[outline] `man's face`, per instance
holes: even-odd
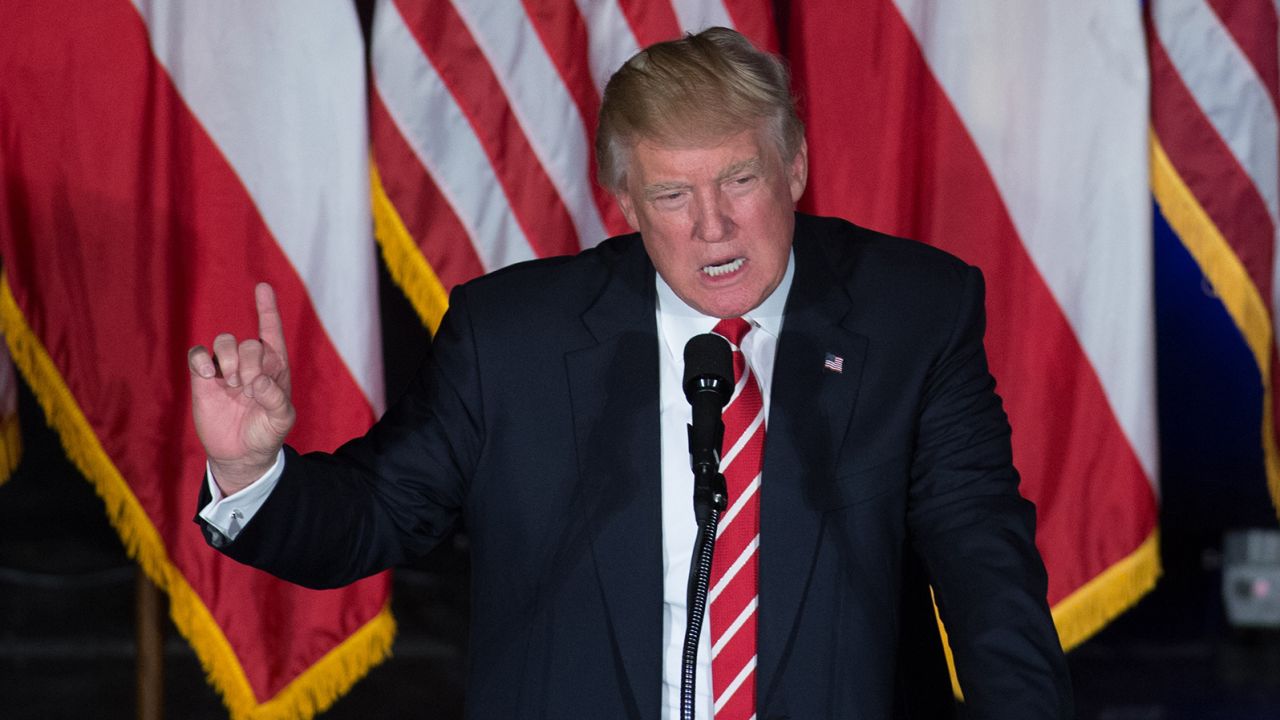
[[[794,158],[782,159],[773,143],[763,141],[760,131],[747,130],[707,145],[674,148],[642,139],[631,150],[625,190],[616,195],[628,223],[641,233],[645,248],[657,271],[681,299],[703,314],[722,318],[740,316],[755,308],[777,287],[786,271],[794,230],[794,206],[804,189],[807,177],[807,149],[803,143]]]

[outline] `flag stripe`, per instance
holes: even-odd
[[[670,0],[682,32],[697,32],[712,26],[719,26],[734,27],[726,9],[720,0]]]
[[[1152,101],[1152,125],[1172,164],[1240,260],[1263,298],[1271,298],[1275,226],[1265,206],[1265,201],[1242,167],[1236,161],[1229,148],[1204,115],[1174,66],[1169,61],[1159,40],[1153,37],[1149,46],[1153,82]]]
[[[1037,504],[1037,541],[1049,569],[1049,601],[1056,604],[1114,565],[1141,552],[1142,558],[1125,566],[1134,572],[1108,575],[1107,587],[1094,586],[1091,598],[1054,611],[1060,634],[1068,648],[1081,641],[1152,587],[1159,561],[1145,542],[1156,526],[1156,502],[1150,475],[1117,420],[1111,402],[1055,296],[1029,256],[981,152],[947,98],[952,94],[935,81],[904,17],[884,2],[837,8],[820,4],[793,6],[789,43],[798,92],[804,97],[810,144],[810,191],[802,205],[823,214],[839,214],[881,230],[934,243],[981,267],[988,279],[988,356],[1013,427],[1014,460],[1022,475],[1022,491]],[[821,39],[851,37],[875,27],[877,43],[847,43]],[[1125,390],[1151,405],[1150,381],[1145,380]],[[992,100],[992,122],[1005,118],[1009,100]],[[830,73],[833,64],[849,68],[883,68],[876,72]],[[966,8],[987,18],[1001,13],[971,5]],[[1150,231],[1140,224],[1127,235],[1145,239]],[[991,46],[980,33],[967,36],[980,47]],[[963,61],[960,54],[932,65]],[[1100,238],[1112,243],[1117,238],[1107,231]],[[1147,316],[1136,332],[1151,326]],[[1154,462],[1153,448],[1143,451]],[[1037,44],[1041,34],[1028,32]]]
[[[1280,177],[1277,177],[1275,159],[1280,151],[1276,107],[1253,66],[1235,43],[1215,13],[1201,0],[1168,0],[1153,4],[1151,15],[1156,34],[1170,61],[1211,124],[1229,148],[1236,161],[1243,167],[1262,198],[1274,226],[1280,216]]]
[[[551,240],[554,248],[549,254],[573,252],[579,249],[578,237],[593,245],[606,236],[591,186],[590,163],[586,128],[558,72],[548,58],[535,30],[520,6],[513,7],[508,0],[473,0],[456,4],[440,0],[437,9],[443,13],[445,7],[451,7],[466,25],[470,35],[488,62],[490,72],[483,73],[487,85],[490,75],[501,87],[491,89],[504,95],[538,163],[550,180],[571,217],[577,236]],[[476,121],[488,124],[475,114]],[[492,95],[486,101],[496,104]]]
[[[611,75],[627,60],[639,50],[633,26],[616,0],[576,0],[579,11],[583,18],[588,32],[587,50],[590,70],[597,92],[601,93]]]
[[[295,1],[266,4],[249,13],[235,3],[135,3],[148,27],[151,46],[180,93],[249,191],[269,230],[309,289],[307,295],[349,371],[354,374],[371,406],[379,413],[384,405],[379,324],[368,322],[368,309],[377,307],[376,262],[370,238],[363,67],[364,49],[353,5],[312,3]],[[295,21],[300,13],[308,13],[311,32],[299,33],[284,44],[275,37],[279,28]],[[361,139],[357,142],[334,142],[323,152],[313,152],[309,144],[316,137]],[[322,244],[315,240],[328,232],[351,242]],[[306,98],[310,107],[280,102],[280,97]],[[326,74],[315,73],[315,58],[325,56]],[[324,90],[330,87],[351,88],[349,98]],[[332,287],[345,287],[345,293],[324,292]],[[237,38],[230,53],[227,37]],[[236,104],[228,109],[228,97],[236,98]]]
[[[655,43],[679,37],[681,33],[681,25],[670,2],[647,0],[619,0],[619,4],[629,23],[640,46],[646,47]],[[620,61],[614,67],[620,66]]]
[[[757,47],[778,53],[780,46],[776,21],[774,15],[773,3],[768,0],[723,0],[728,15],[732,20],[732,26],[752,40]]]
[[[1131,69],[1143,66],[1139,6],[1107,11],[1108,22],[1100,26],[1089,19],[1112,0],[1091,0],[1073,5],[1024,3],[994,0],[968,6],[946,5],[933,10],[921,0],[899,0],[898,4],[923,49],[927,62],[977,148],[1017,231],[1017,237],[1062,310],[1105,389],[1107,400],[1150,479],[1154,480],[1157,461],[1155,417],[1152,263],[1148,244],[1115,241],[1115,237],[1142,237],[1149,233],[1147,178],[1145,85]],[[1080,97],[1096,104],[1090,124],[1074,121]],[[1008,28],[1052,28],[1052,32],[1008,32]],[[1008,122],[1005,115],[1009,107],[1019,107],[1017,123]],[[1105,218],[1107,232],[1098,232],[1097,218]],[[1054,202],[1045,202],[1044,192],[1051,187]],[[1108,173],[1088,172],[1092,167],[1108,167]],[[1123,58],[1125,74],[1112,69]],[[1046,162],[1046,147],[1053,148],[1053,161]]]
[[[446,0],[430,0],[420,3],[396,3],[407,26],[464,115],[514,213],[525,241],[537,256],[561,254],[574,251],[577,245],[573,221],[546,168],[541,163],[516,113],[517,108],[504,91],[504,86],[459,11],[460,6]],[[493,194],[491,189],[482,187],[478,192]],[[426,142],[439,141],[428,134]]]
[[[534,253],[505,193],[497,190],[503,187],[470,123],[432,64],[428,62],[396,6],[386,1],[375,12],[372,54],[377,91],[397,128],[465,228],[473,246],[486,270],[533,258]],[[566,215],[558,224],[563,227],[569,227]],[[448,143],[438,142],[440,137],[448,137]]]
[[[1260,79],[1263,88],[1270,96],[1273,107],[1280,109],[1280,61],[1276,53],[1277,39],[1280,35],[1280,29],[1275,6],[1266,2],[1240,2],[1236,0],[1209,0],[1210,5],[1237,45],[1247,58]]]
[[[395,126],[379,94],[376,90],[370,97],[370,121],[373,156],[387,193],[411,237],[418,242],[422,253],[446,290],[484,272],[484,267],[463,225],[447,200],[441,193]],[[433,242],[421,242],[429,237]]]
[[[596,158],[594,145],[600,101],[600,93],[591,77],[589,63],[583,53],[589,44],[587,32],[582,16],[572,5],[563,2],[549,3],[525,0],[525,8],[542,42],[543,47],[572,98],[586,135],[587,162],[578,171],[579,176],[585,179],[605,226],[602,232],[608,235],[622,234],[630,230],[617,204],[601,185],[593,181]],[[579,237],[583,247],[591,246],[604,239],[605,235]]]

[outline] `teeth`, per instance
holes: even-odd
[[[737,258],[728,262],[718,265],[708,265],[703,268],[703,272],[712,277],[714,277],[733,272],[739,269],[746,260],[743,258]]]

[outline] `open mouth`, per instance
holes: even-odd
[[[745,258],[740,257],[720,264],[703,266],[702,270],[705,274],[711,277],[717,277],[734,272],[741,268],[745,262]]]

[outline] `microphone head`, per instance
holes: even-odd
[[[731,349],[727,340],[713,333],[706,333],[695,336],[689,340],[684,349],[684,370],[682,386],[689,403],[693,403],[695,397],[703,393],[718,393],[720,408],[727,404],[732,391],[733,366]]]

